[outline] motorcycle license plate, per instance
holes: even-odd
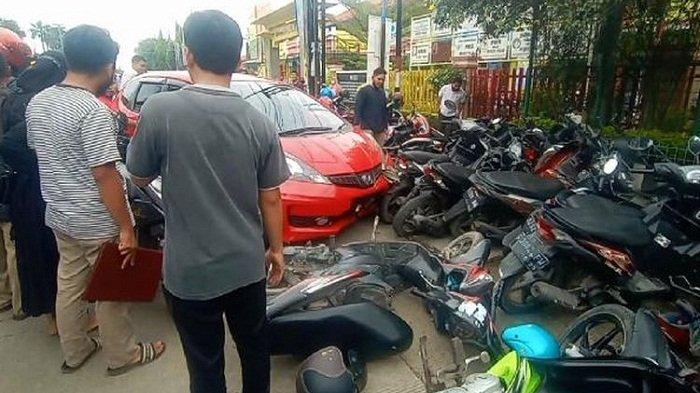
[[[478,191],[474,187],[470,187],[465,193],[464,198],[467,204],[467,212],[471,212],[481,205],[486,198],[486,196]]]
[[[540,270],[548,266],[550,262],[548,258],[543,252],[546,248],[538,234],[536,224],[533,218],[529,218],[523,226],[522,231],[515,238],[511,246],[511,250],[521,263],[531,271]]]

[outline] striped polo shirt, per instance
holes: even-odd
[[[119,228],[101,198],[98,186],[92,174],[92,168],[121,160],[116,141],[117,125],[107,108],[90,92],[81,88],[63,85],[57,85],[41,92],[32,99],[27,108],[27,139],[29,147],[35,150],[37,154],[42,194],[46,204],[46,225],[55,230],[76,239],[86,240],[116,237],[119,233]]]

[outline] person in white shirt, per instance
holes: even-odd
[[[463,107],[466,101],[466,93],[462,88],[463,80],[461,75],[454,78],[451,84],[444,85],[439,91],[438,96],[440,100],[440,110],[439,117],[442,132],[451,132],[455,127],[451,125],[451,120],[457,118],[461,118]]]
[[[140,55],[134,55],[132,58],[132,67],[133,71],[125,71],[122,75],[120,81],[120,88],[123,88],[128,81],[137,76],[147,72],[148,70],[148,62],[146,58]]]

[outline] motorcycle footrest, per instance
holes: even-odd
[[[531,288],[531,292],[535,297],[575,310],[579,308],[581,304],[581,301],[578,296],[566,290],[542,281],[538,281],[533,284]]]
[[[670,287],[662,281],[657,278],[652,277],[648,277],[638,271],[633,274],[633,276],[626,282],[626,289],[630,292],[636,295],[645,296],[667,293],[670,291]]]

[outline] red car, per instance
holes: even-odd
[[[372,213],[378,199],[389,187],[381,169],[382,152],[370,134],[360,131],[354,131],[351,125],[306,94],[291,86],[246,75],[235,74],[230,87],[254,107],[266,115],[277,125],[292,177],[281,188],[284,207],[284,240],[288,243],[295,243],[332,236],[337,234],[361,217]],[[191,83],[189,76],[186,72],[149,72],[131,80],[125,85],[118,98],[119,111],[127,117],[127,134],[133,137],[139,117],[139,110],[149,97],[160,92],[177,90]]]

